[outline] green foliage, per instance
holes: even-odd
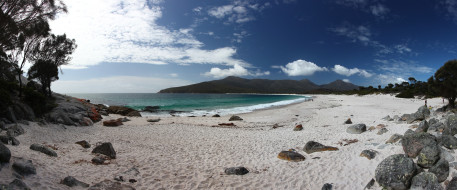
[[[24,99],[23,97],[24,102],[32,108],[36,116],[41,116],[46,112],[48,111],[47,102],[47,100],[45,96],[41,93],[37,91],[30,88],[25,88],[24,91]]]
[[[35,60],[47,60],[58,66],[64,65],[68,64],[71,59],[70,55],[73,53],[77,46],[74,39],[68,39],[65,34],[61,35],[57,35],[51,34],[43,43],[39,44],[35,47],[33,55]]]
[[[51,91],[50,86],[51,82],[52,82],[59,79],[58,74],[58,70],[57,65],[53,64],[52,61],[48,60],[39,60],[29,69],[28,76],[29,74],[29,79],[37,79],[41,82],[42,86],[42,90],[43,94],[47,94],[51,97]]]
[[[414,94],[412,90],[406,90],[404,91],[403,91],[396,95],[397,98],[414,98]]]

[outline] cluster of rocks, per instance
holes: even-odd
[[[106,107],[106,111],[110,114],[118,114],[123,116],[136,117],[141,117],[141,116],[140,112],[134,109],[122,106],[111,106],[107,108]]]
[[[49,113],[45,114],[45,121],[57,124],[60,124],[72,126],[92,126],[94,122],[99,122],[102,118],[98,111],[96,107],[85,100],[79,99],[58,94],[54,94],[55,101],[56,107],[52,109]]]
[[[452,113],[443,114],[441,120],[437,117],[428,119],[431,115],[430,110],[425,106],[421,106],[416,113],[409,114],[405,114],[400,117],[396,116],[392,118],[389,116],[383,118],[389,121],[412,123],[416,121],[420,121],[415,130],[409,129],[402,135],[398,134],[394,134],[386,143],[394,143],[400,141],[403,148],[404,154],[398,154],[392,155],[383,160],[377,167],[375,173],[375,178],[379,185],[387,189],[444,189],[440,183],[444,183],[449,176],[450,167],[457,166],[455,159],[451,154],[457,147],[457,138],[453,135],[457,135],[457,115]],[[445,183],[448,184],[446,189],[456,189],[457,185],[457,176],[453,176],[452,180]]]
[[[308,141],[305,145],[303,149],[303,151],[307,153],[307,154],[311,154],[315,152],[330,151],[338,151],[339,149],[335,147],[327,146],[317,142],[313,141]],[[290,149],[287,151],[282,151],[278,154],[278,158],[284,160],[296,162],[303,161],[307,158],[306,157],[299,153],[294,149]]]

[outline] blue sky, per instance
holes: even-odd
[[[69,65],[63,67],[63,75],[53,85],[53,90],[63,93],[86,92],[156,92],[160,89],[235,76],[247,78],[285,79],[301,80],[306,78],[318,84],[324,84],[340,79],[359,85],[385,85],[389,83],[400,83],[410,77],[425,81],[448,60],[457,58],[457,0],[404,0],[400,1],[372,0],[232,0],[86,0],[71,1],[65,1],[69,10],[68,14],[60,15],[51,24],[52,32],[58,34],[66,33],[68,37],[75,39],[78,46]]]

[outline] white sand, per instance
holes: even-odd
[[[318,95],[314,101],[238,115],[245,121],[235,121],[236,127],[211,127],[220,123],[228,123],[229,115],[218,118],[206,117],[167,117],[156,123],[148,123],[145,118],[135,118],[119,127],[103,127],[100,122],[91,127],[64,127],[56,125],[40,126],[34,123],[24,129],[27,133],[17,138],[22,143],[18,146],[7,145],[13,154],[12,162],[19,157],[33,160],[37,170],[37,175],[29,176],[22,180],[33,189],[71,189],[59,183],[64,177],[70,175],[91,185],[106,179],[114,180],[115,175],[132,167],[137,167],[140,173],[135,179],[139,182],[129,184],[138,189],[320,189],[326,183],[332,183],[335,189],[362,189],[374,176],[377,165],[387,156],[403,152],[401,145],[397,144],[384,146],[385,142],[394,133],[403,134],[410,125],[381,120],[387,115],[400,115],[414,112],[424,104],[424,100],[398,99],[389,95],[350,96],[334,95]],[[97,142],[112,142],[118,157],[108,165],[94,165],[89,162],[94,156],[90,152]],[[382,135],[377,135],[377,130],[360,134],[348,134],[343,123],[349,117],[355,123],[365,123],[368,127],[385,123],[389,131]],[[326,145],[337,147],[341,150],[306,154],[302,149],[310,139]],[[58,147],[58,157],[51,157],[29,149],[32,143],[46,143]],[[293,148],[306,157],[304,162],[290,162],[276,158],[279,152]],[[224,167],[244,166],[251,172],[243,176],[224,175]],[[0,173],[0,183],[9,183],[14,179],[9,166],[4,166]],[[364,149],[373,149],[380,152],[373,160],[358,156]],[[343,139],[358,139],[359,142],[343,147],[337,144]],[[89,149],[85,149],[74,143],[81,140],[86,140],[93,146]],[[435,108],[443,106],[441,99],[432,99],[427,102]],[[303,124],[304,130],[296,132],[292,129],[298,124]],[[285,127],[271,129],[275,122]],[[121,116],[111,115],[103,119],[117,118]]]

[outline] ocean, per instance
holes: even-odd
[[[245,113],[260,109],[291,104],[305,101],[310,99],[312,97],[299,95],[277,95],[243,94],[197,94],[175,93],[171,94],[165,93],[91,93],[89,94],[68,94],[68,95],[79,98],[90,100],[91,103],[95,104],[116,105],[126,106],[140,111],[147,106],[158,106],[161,108],[156,112],[152,113],[148,112],[141,112],[142,116],[163,116],[170,115],[171,110],[175,111],[174,115],[188,116],[193,115],[197,116],[218,114],[223,115]]]

